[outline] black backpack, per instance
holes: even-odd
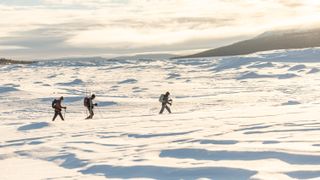
[[[55,108],[57,103],[57,99],[54,99],[52,102],[52,108]]]
[[[161,94],[159,98],[159,102],[164,103],[164,96],[166,95],[162,94]]]
[[[89,107],[90,103],[90,101],[89,97],[85,97],[84,100],[84,105],[85,107]]]

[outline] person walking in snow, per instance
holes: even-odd
[[[84,100],[84,106],[87,107],[87,108],[89,112],[89,116],[85,118],[88,119],[92,119],[94,115],[93,108],[98,105],[97,103],[93,103],[93,99],[95,99],[95,94],[92,94],[91,97],[85,97]]]
[[[159,99],[159,100],[162,104],[161,110],[160,110],[159,114],[162,114],[165,108],[170,114],[171,112],[171,111],[168,105],[167,105],[168,103],[171,107],[172,103],[172,99],[169,98],[170,93],[168,92],[164,93],[166,94],[161,94],[161,95]]]
[[[59,99],[54,99],[52,103],[52,108],[54,108],[54,113],[55,111],[52,121],[54,121],[58,115],[60,116],[61,120],[65,121],[64,120],[64,118],[61,113],[62,109],[66,109],[66,107],[63,107],[61,104],[64,98],[63,97],[62,95]]]

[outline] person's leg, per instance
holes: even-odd
[[[91,120],[93,118],[94,114],[93,109],[91,111]]]
[[[87,107],[89,114],[86,118],[87,119],[89,119],[91,114],[90,111],[90,107]]]
[[[54,121],[58,115],[57,111],[55,111],[55,113],[53,117],[52,121]]]
[[[92,119],[93,115],[94,115],[92,106],[90,109],[89,107],[89,114],[90,112],[89,118]]]
[[[162,104],[161,110],[160,110],[159,114],[162,114],[165,108],[165,104]]]
[[[165,107],[170,114],[171,112],[170,108],[166,105]]]
[[[60,118],[64,121],[64,119],[60,110],[59,114]]]

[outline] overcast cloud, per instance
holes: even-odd
[[[265,31],[290,27],[308,28],[317,25],[320,18],[320,0],[254,0],[141,0],[17,0],[0,0],[0,52],[3,57],[23,59],[54,58],[72,56],[106,56],[106,57],[136,53],[151,52],[161,52],[180,53],[216,47],[255,36]]]

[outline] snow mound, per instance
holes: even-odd
[[[298,71],[306,68],[306,66],[301,64],[300,65],[296,65],[294,66],[287,70],[290,71]]]
[[[222,60],[216,65],[215,66],[212,70],[218,72],[230,69],[237,69],[241,68],[241,66],[247,65],[251,63],[256,61],[260,61],[259,59],[255,58],[237,57],[230,57],[232,58],[227,58]]]
[[[312,68],[307,74],[311,74],[318,73],[320,70],[320,69],[316,68]]]
[[[263,63],[258,63],[247,67],[250,68],[269,68],[274,67],[276,66],[272,63],[270,62],[267,62]]]
[[[169,73],[167,79],[177,79],[182,76],[178,73]]]
[[[74,79],[73,81],[64,83],[57,83],[57,85],[66,86],[73,86],[78,85],[82,85],[85,83],[80,79]]]
[[[248,72],[238,77],[237,80],[249,79],[258,78],[269,78],[273,76],[263,75],[261,75],[254,72]]]
[[[295,74],[290,73],[282,74],[266,75],[262,75],[255,72],[247,72],[243,74],[236,78],[238,80],[250,79],[263,78],[272,78],[283,79],[287,79],[297,77],[297,75]]]
[[[131,92],[138,93],[144,92],[148,90],[148,88],[147,88],[133,87],[132,89],[133,91]]]
[[[316,62],[320,62],[320,53],[319,48],[307,48],[305,49],[298,49],[282,50],[278,50],[262,52],[255,53],[257,57],[258,55],[263,61],[274,62],[286,62],[303,63]]]
[[[290,100],[290,101],[280,104],[284,106],[287,105],[295,105],[302,104],[298,101]]]
[[[291,73],[285,73],[287,74],[274,75],[279,79],[288,79],[296,77],[298,77],[298,75]]]
[[[118,84],[134,84],[138,82],[136,79],[128,79],[118,82]]]

